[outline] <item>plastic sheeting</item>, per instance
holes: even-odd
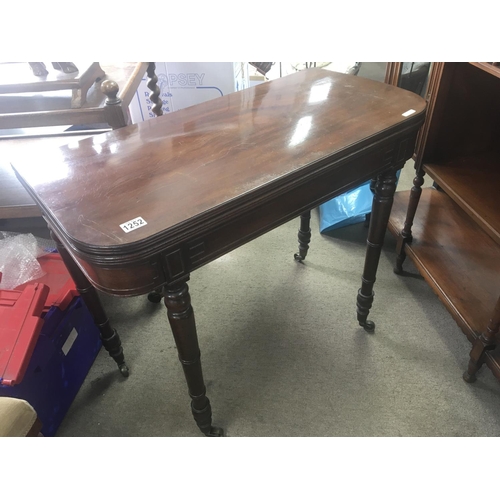
[[[32,234],[20,234],[0,231],[0,289],[7,289],[11,290],[31,280],[37,279],[41,277],[45,274],[40,265],[37,258],[43,255],[54,251],[54,243],[49,240],[37,238]]]

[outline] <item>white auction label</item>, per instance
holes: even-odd
[[[411,115],[416,112],[414,109],[411,109],[409,110],[404,113],[401,113],[403,114],[401,115],[406,117]]]
[[[141,217],[136,217],[138,218],[133,219],[122,224],[120,224],[120,226],[124,232],[128,233],[129,232],[139,228],[147,224],[147,222]]]

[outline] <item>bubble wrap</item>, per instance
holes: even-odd
[[[45,275],[45,274],[36,258],[52,251],[54,245],[51,241],[38,238],[31,234],[19,234],[0,231],[0,272],[1,274],[0,289],[13,289],[20,285],[32,280],[37,279]]]

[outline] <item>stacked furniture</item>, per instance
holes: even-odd
[[[9,77],[8,82],[0,86],[0,102],[2,110],[0,114],[0,129],[24,129],[22,133],[6,135],[0,139],[2,153],[0,160],[0,220],[31,217],[39,217],[41,213],[37,206],[13,173],[10,163],[18,153],[28,149],[33,151],[34,162],[39,158],[41,147],[57,146],[108,130],[120,128],[130,123],[128,107],[143,77],[147,73],[153,112],[158,116],[162,114],[161,103],[154,63],[142,62],[130,62],[128,63],[91,63],[104,70],[104,76],[99,73],[94,84],[89,86],[89,78],[67,75],[66,82],[62,75],[54,76],[52,71],[47,77],[36,77],[32,75],[27,62],[18,69],[19,63],[6,64],[0,65],[0,76],[4,73]],[[52,97],[50,92],[62,89],[71,89],[74,84],[73,94],[66,97]],[[81,95],[81,79],[85,80],[85,99],[76,108],[74,94]],[[43,132],[32,127],[43,127]],[[16,86],[14,76],[19,76]],[[14,93],[17,87],[20,92]],[[25,73],[21,72],[24,67]]]

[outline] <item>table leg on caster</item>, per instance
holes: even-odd
[[[195,320],[187,283],[189,276],[174,284],[165,285],[163,289],[164,301],[168,314],[169,321],[177,348],[180,362],[183,368],[191,401],[191,408],[193,416],[199,428],[206,436],[215,437],[220,437],[225,434],[222,429],[212,426],[212,412],[210,402],[206,395],[206,389],[203,378],[201,363],[201,355],[198,342]]]
[[[395,167],[379,175],[375,183],[374,192],[374,196],[367,241],[367,247],[361,288],[359,289],[357,299],[357,318],[360,325],[368,332],[373,332],[375,328],[375,323],[367,319],[374,297],[373,288],[376,278],[376,274],[389,218],[392,207],[397,178],[396,173],[399,167]]]
[[[298,232],[299,252],[294,254],[294,259],[299,262],[302,262],[305,258],[307,254],[309,248],[309,244],[311,239],[311,234],[310,223],[311,213],[312,212],[308,211],[301,214],[300,219],[300,227]]]
[[[60,240],[51,229],[51,237],[55,241],[58,250],[72,278],[76,285],[77,289],[93,318],[96,325],[99,329],[102,343],[109,355],[115,360],[122,375],[128,378],[129,374],[129,369],[125,361],[120,338],[115,329],[111,327],[110,323],[96,290],[89,281],[75,262]]]

